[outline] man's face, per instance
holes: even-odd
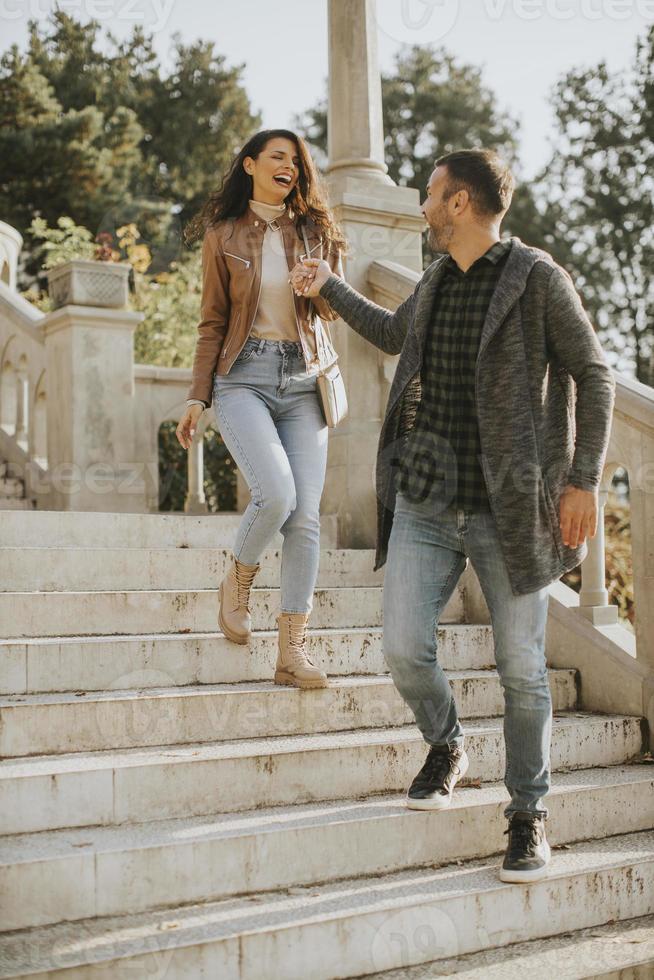
[[[429,227],[428,243],[431,248],[438,252],[447,252],[454,232],[454,224],[448,208],[448,203],[442,200],[442,196],[447,184],[447,168],[439,165],[432,173],[427,186],[427,195],[421,209]]]

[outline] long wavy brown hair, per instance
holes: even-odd
[[[333,245],[346,252],[347,242],[343,233],[331,216],[327,203],[327,192],[304,141],[299,135],[290,130],[278,128],[259,131],[248,140],[234,159],[222,182],[220,189],[211,194],[202,208],[189,222],[184,229],[184,240],[188,245],[203,237],[206,228],[225,219],[236,219],[246,212],[253,193],[253,177],[244,171],[243,162],[247,156],[256,159],[271,139],[282,137],[295,143],[299,159],[299,176],[296,184],[285,200],[287,207],[292,208],[296,216],[296,229],[301,233],[302,226],[310,219],[314,221],[325,240],[326,254]]]

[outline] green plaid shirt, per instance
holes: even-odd
[[[471,510],[487,510],[489,506],[485,481],[479,460],[481,449],[475,399],[475,367],[482,329],[489,304],[511,245],[511,239],[506,239],[493,245],[463,273],[451,255],[447,260],[432,312],[431,323],[426,337],[420,374],[421,395],[414,426],[404,439],[396,489],[414,501],[437,500]]]

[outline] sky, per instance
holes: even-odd
[[[485,84],[496,94],[499,110],[508,111],[519,120],[523,175],[529,179],[547,161],[554,128],[547,98],[556,80],[571,67],[594,67],[603,59],[613,71],[626,71],[633,60],[636,41],[654,22],[654,0],[376,0],[380,71],[391,72],[396,54],[409,44],[443,44],[457,60],[481,67]],[[261,111],[263,127],[291,127],[295,115],[313,106],[325,95],[328,64],[327,23],[328,0],[92,0],[59,0],[59,6],[81,19],[95,18],[119,37],[126,36],[137,23],[153,34],[157,51],[165,68],[170,67],[172,35],[178,31],[185,43],[200,38],[213,40],[230,65],[244,64],[243,80],[254,111]],[[45,19],[55,4],[49,0],[0,0],[0,35],[2,49],[14,42],[23,47],[29,18]]]

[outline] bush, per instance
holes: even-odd
[[[209,427],[204,434],[204,476],[203,485],[209,512],[228,511],[236,511],[236,467],[217,430]],[[172,421],[162,423],[159,433],[159,511],[183,511],[187,488],[187,452],[179,443],[175,435],[176,423]]]
[[[145,315],[134,334],[134,362],[169,367],[192,367],[201,298],[200,247],[184,252],[181,259],[170,262],[166,270],[151,273],[151,250],[142,240],[137,226],[131,222],[117,229],[115,238],[104,231],[94,239],[91,232],[64,216],[58,219],[56,228],[50,228],[42,218],[34,219],[30,228],[33,238],[41,242],[42,266],[47,269],[75,258],[95,259],[99,261],[129,261],[132,266],[130,282],[132,308]],[[209,511],[236,511],[236,467],[216,429],[208,428],[204,436],[204,488]],[[187,486],[187,454],[175,436],[176,423],[169,421],[162,425],[158,434],[160,491],[159,510],[183,512]],[[45,313],[53,307],[47,294],[33,287],[22,295]]]

